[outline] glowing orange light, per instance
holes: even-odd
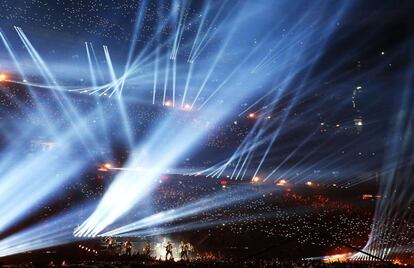
[[[352,255],[349,253],[341,253],[339,254],[338,254],[327,256],[326,255],[322,261],[326,263],[340,262],[344,262],[349,260],[349,257]]]
[[[112,169],[112,164],[110,163],[104,163],[100,165],[98,169],[98,171],[106,172],[110,169]]]
[[[1,75],[0,73],[0,81],[5,81],[7,79],[7,75],[2,73]]]
[[[165,100],[164,106],[169,107],[173,106],[172,105],[171,101],[167,100],[166,102]]]
[[[112,168],[112,165],[110,163],[106,163],[105,162],[104,167],[108,169]]]
[[[281,186],[285,186],[287,183],[287,181],[283,179],[282,179],[276,183],[276,185]]]
[[[252,182],[255,183],[259,182],[260,181],[260,177],[256,176],[255,175],[252,179]]]
[[[402,261],[397,258],[395,259],[394,259],[392,263],[395,265],[401,265],[404,263],[400,262]]]
[[[255,113],[250,113],[248,116],[248,118],[253,119],[256,117]]]
[[[306,185],[311,186],[313,186],[313,182],[309,181],[308,182],[307,180]]]

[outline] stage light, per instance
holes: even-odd
[[[113,166],[109,163],[105,163],[104,166],[106,169],[111,169],[112,167]]]
[[[308,186],[313,186],[313,182],[311,181],[307,181],[306,184]]]
[[[172,105],[171,101],[168,100],[164,102],[164,106],[169,107],[173,106]]]
[[[76,241],[72,234],[73,230],[76,226],[84,213],[91,210],[91,205],[85,205],[84,207],[73,209],[70,211],[65,213],[48,219],[34,226],[29,227],[24,230],[7,237],[0,241],[0,257],[12,255],[30,251],[62,245]],[[78,245],[81,249],[84,246]]]
[[[202,114],[195,119],[200,122],[208,122],[213,125],[229,117],[234,109],[244,103],[253,95],[260,95],[267,89],[267,85],[274,80],[287,77],[292,77],[304,70],[293,63],[290,56],[285,60],[279,60],[277,66],[271,65],[276,70],[269,70],[267,62],[269,58],[275,58],[272,54],[268,55],[268,48],[266,40],[256,43],[254,49],[249,48],[247,54],[245,50],[233,50],[232,43],[235,48],[241,47],[238,41],[231,38],[246,34],[250,36],[248,31],[239,33],[238,29],[244,29],[243,22],[247,14],[252,14],[252,8],[236,9],[235,20],[231,15],[222,23],[221,29],[230,27],[230,31],[224,31],[226,36],[225,41],[221,43],[212,63],[206,69],[200,55],[207,43],[219,40],[222,36],[213,37],[205,34],[201,41],[194,40],[193,53],[190,53],[189,60],[193,63],[189,68],[195,68],[197,75],[202,78],[189,80],[194,77],[189,70],[187,80],[177,76],[181,67],[177,65],[183,24],[179,23],[176,29],[172,51],[168,54],[166,68],[162,70],[165,76],[163,105],[167,107],[174,107],[176,94],[175,89],[181,87],[176,83],[180,80],[186,81],[185,90],[194,88],[196,84],[201,84],[193,101],[192,108],[198,99],[204,101],[199,107]],[[92,236],[96,235],[127,212],[138,202],[151,192],[162,173],[168,168],[177,164],[184,155],[197,150],[197,141],[207,134],[207,130],[191,126],[190,122],[183,127],[177,123],[183,118],[173,114],[147,135],[151,138],[129,148],[132,152],[127,164],[122,169],[108,189],[94,213],[77,230],[75,234],[81,236]],[[138,73],[131,69],[125,67],[125,75],[117,79],[115,70],[117,66],[113,66],[109,54],[108,47],[104,46],[104,50],[112,82],[104,87],[92,88],[104,96],[108,90],[110,96],[116,92],[121,92],[127,77],[134,77]],[[308,60],[307,54],[314,55],[315,51],[309,50],[307,46],[303,46],[303,51],[297,51],[295,47],[288,46],[284,47],[286,40],[277,43],[284,55],[296,54],[301,67]],[[53,89],[55,80],[36,53],[20,29],[17,30],[34,59],[39,63],[39,69],[47,74],[48,86]],[[236,56],[243,59],[236,64],[222,67],[222,58],[230,51]],[[156,69],[150,55],[147,60],[152,61],[148,66],[143,64],[135,59],[133,65],[143,67],[141,71],[151,66],[149,78],[155,89],[156,85],[152,71]],[[172,91],[172,101],[165,101],[166,91],[171,85]],[[128,130],[127,122],[123,122],[127,135],[132,135],[132,130]],[[254,68],[257,74],[253,80],[248,74]],[[251,151],[242,166],[247,168]],[[213,77],[215,81],[222,81],[219,86],[210,83]],[[89,67],[91,67],[91,58],[87,44],[85,44],[88,52]],[[70,119],[76,119],[76,114],[69,111]],[[134,169],[138,164],[144,166],[142,170]],[[87,132],[79,131],[80,137],[84,137]],[[257,116],[252,112],[248,117],[253,119]],[[195,59],[200,59],[201,64],[196,66]],[[307,40],[303,34],[297,34],[304,39],[305,45]],[[259,182],[260,178],[253,176],[253,180]],[[141,83],[146,85],[145,80],[137,79]],[[133,53],[129,50],[128,56],[129,60]],[[243,177],[246,171],[242,171],[238,173]],[[169,73],[170,64],[173,70]],[[286,68],[287,63],[293,65]],[[310,66],[315,61],[309,61]],[[273,75],[280,72],[280,76]],[[258,75],[263,72],[267,75]],[[180,15],[185,13],[182,9]],[[208,58],[204,60],[209,64]],[[180,21],[185,20],[180,16]],[[153,104],[155,99],[154,89]],[[118,200],[121,195],[123,200]],[[142,147],[144,152],[140,154]],[[200,27],[198,31],[203,32]],[[106,170],[110,168],[103,166]],[[85,144],[89,145],[88,140]]]
[[[278,186],[286,186],[287,182],[286,180],[282,179],[280,180],[275,184]]]
[[[239,203],[245,201],[254,199],[260,196],[264,193],[270,193],[274,191],[274,189],[265,189],[261,193],[254,192],[253,193],[249,187],[238,186],[240,187],[228,188],[228,191],[222,192],[207,196],[189,204],[184,205],[180,207],[165,211],[160,212],[141,219],[135,222],[119,227],[99,235],[102,236],[111,236],[151,227],[160,225],[166,223],[172,222],[177,219],[181,219],[196,215],[224,207]]]
[[[1,231],[27,215],[31,208],[50,197],[52,193],[61,187],[71,179],[76,178],[78,174],[85,166],[87,158],[79,157],[73,148],[76,143],[73,139],[73,133],[61,133],[62,137],[56,141],[56,150],[38,151],[25,157],[21,157],[21,150],[20,146],[12,146],[9,150],[9,154],[11,158],[16,158],[14,163],[9,163],[7,168],[3,168],[3,176],[0,182],[1,193],[0,197],[2,221],[0,223],[0,231]],[[28,140],[15,138],[24,144],[28,144]],[[22,198],[24,198],[25,202],[21,202]],[[33,131],[32,134],[37,133]]]
[[[251,181],[253,182],[251,183],[256,183],[260,182],[260,177],[256,176],[254,176]]]
[[[3,73],[1,73],[0,76],[0,82],[2,82],[6,80],[7,80],[7,75]]]
[[[186,153],[197,148],[197,142],[208,134],[208,128],[201,128],[195,124],[187,123],[183,125],[178,124],[181,120],[182,113],[172,112],[166,119],[162,121],[149,138],[141,144],[137,145],[126,164],[124,168],[134,167],[138,165],[147,167],[141,171],[133,171],[123,170],[119,173],[106,192],[96,210],[74,233],[75,236],[81,236],[92,237],[97,235],[116,220],[127,212],[138,202],[150,194],[159,180],[159,178],[169,167],[173,165]],[[212,125],[220,122],[230,114],[251,92],[246,91],[242,94],[235,95],[230,91],[220,91],[218,98],[227,98],[231,97],[233,101],[231,104],[222,106],[220,102],[210,103],[197,113],[197,121],[202,122],[208,122]],[[250,82],[256,84],[259,80],[251,80]],[[249,87],[248,82],[244,86]],[[168,100],[164,104],[169,104]],[[124,198],[117,198],[120,196]]]
[[[249,113],[248,118],[251,119],[255,119],[256,118],[256,114],[254,113]]]
[[[225,226],[229,223],[233,224],[242,223],[246,221],[245,217],[241,215],[240,217],[226,218],[222,218],[217,220],[204,222],[205,221],[199,221],[169,226],[163,227],[157,227],[123,233],[112,235],[118,237],[147,237],[163,235],[175,233],[180,232],[186,232],[194,230],[200,230],[208,228],[215,226]],[[282,214],[275,212],[277,213],[262,213],[258,214],[262,220],[279,218]],[[251,217],[256,215],[251,215],[247,217],[251,220]]]
[[[192,109],[190,104],[186,104],[183,106],[183,110],[188,111],[190,111]]]

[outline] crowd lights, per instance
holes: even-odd
[[[183,128],[176,125],[177,120],[172,117],[160,123],[160,127],[150,134],[151,139],[130,150],[136,153],[144,146],[149,155],[144,154],[128,162],[127,167],[133,168],[144,161],[147,167],[152,167],[138,172],[125,170],[119,173],[92,214],[74,233],[78,236],[93,236],[98,234],[108,226],[127,212],[139,201],[149,194],[153,186],[154,178],[159,178],[166,168],[175,164],[183,155],[196,147],[198,140],[207,132],[198,128],[192,128],[190,124]],[[209,121],[213,124],[221,121],[254,94],[261,95],[264,90],[259,90],[270,81],[268,76],[275,80],[286,77],[292,77],[303,70],[303,62],[317,51],[310,50],[308,46],[303,46],[303,51],[288,51],[283,53],[288,54],[293,52],[300,59],[297,66],[302,68],[286,68],[283,61],[279,64],[280,68],[272,66],[272,70],[261,64],[260,73],[268,73],[264,75],[257,75],[254,80],[245,74],[258,65],[256,59],[265,59],[276,56],[268,53],[263,54],[268,43],[265,38],[252,49],[248,47],[237,51],[244,59],[235,66],[228,66],[229,72],[224,72],[223,82],[208,96],[201,96],[206,100],[202,105],[203,113],[196,118],[202,121]],[[59,185],[44,184],[44,177],[51,177],[52,173],[59,173],[63,167],[65,172],[61,177],[59,184],[75,176],[82,169],[82,165],[87,159],[80,159],[82,163],[73,163],[69,167],[66,160],[79,159],[72,153],[62,152],[63,157],[57,157],[52,163],[49,157],[41,157],[36,161],[28,163],[24,161],[13,167],[8,177],[2,178],[2,182],[11,183],[18,191],[9,191],[12,198],[16,192],[16,204],[11,203],[7,196],[0,200],[0,204],[6,204],[2,209],[7,212],[18,209],[19,205],[33,204],[42,199]],[[48,246],[66,241],[61,237],[47,236],[43,229],[36,229],[36,233],[45,235],[35,240],[34,233],[25,233],[23,239],[16,239],[17,244],[13,244],[10,240],[4,240],[0,242],[0,255]],[[208,74],[198,92],[201,92],[212,73],[218,71],[216,66],[226,53],[235,47],[240,48],[239,40],[233,39],[233,32],[239,29],[243,29],[243,18],[252,13],[252,9],[247,7],[238,12],[235,20],[222,22],[225,27],[232,26],[230,33],[225,31],[227,38],[220,48],[212,65],[207,62]],[[54,88],[55,80],[52,74],[19,27],[16,30],[41,71],[46,73],[49,88]],[[70,106],[65,112],[77,131],[76,135],[80,137],[92,137],[85,140],[85,144],[97,143],[87,128],[78,122],[77,118],[82,117],[77,112],[76,107]],[[125,79],[115,79],[114,72],[107,48],[105,50],[112,80],[113,95],[117,90],[122,91],[120,84]],[[225,105],[217,105],[210,101],[213,97],[218,99],[231,100]],[[16,182],[28,177],[33,184],[28,187],[24,183],[17,185]],[[70,137],[64,140],[71,147],[75,147],[75,137]],[[200,54],[196,48],[189,61],[194,62]],[[234,80],[243,85],[244,91],[234,88]],[[277,44],[281,51],[285,51],[283,45],[289,42],[284,41]],[[170,107],[174,106],[174,102],[167,100],[163,106]],[[34,180],[33,173],[43,174],[46,170],[44,175]],[[258,183],[261,179],[256,176],[252,178],[252,183]],[[22,245],[18,250],[8,250],[14,245]],[[179,47],[176,43],[173,58],[177,55]],[[134,60],[133,66],[137,66],[144,61]],[[257,114],[251,113],[247,117],[254,120]],[[31,199],[21,203],[22,197],[27,198],[29,195]],[[2,212],[2,221],[6,220],[11,223],[8,219]],[[291,58],[287,56],[290,65],[295,66]],[[294,70],[293,73],[286,73],[279,70]],[[324,36],[318,41],[324,41],[330,36]],[[20,212],[25,212],[30,207],[23,207]],[[70,104],[69,100],[63,99],[65,104]],[[105,87],[102,95],[107,95]],[[196,103],[199,93],[192,103]],[[272,75],[280,73],[283,77]],[[21,190],[30,191],[28,195]],[[103,165],[107,171],[110,167]],[[65,88],[58,87],[62,92]],[[64,134],[58,131],[58,136]],[[187,210],[182,213],[187,213],[192,210]],[[250,52],[246,55],[247,48]],[[309,39],[315,36],[311,34]],[[63,93],[58,95],[65,97]],[[162,213],[161,218],[165,219]]]
[[[126,233],[122,233],[113,235],[119,237],[129,237],[133,236],[138,237],[144,237],[164,235],[180,232],[195,230],[200,230],[208,228],[215,226],[225,226],[228,224],[235,224],[245,222],[246,218],[242,216],[235,218],[223,218],[218,220],[212,221],[205,221],[207,222],[202,221],[192,222],[164,227],[158,227],[132,231]],[[274,219],[281,216],[277,213],[269,212],[271,213],[260,214],[261,219]]]
[[[133,151],[131,159],[126,163],[125,167],[130,168],[139,165],[151,168],[146,168],[138,172],[131,172],[127,170],[122,170],[111,184],[93,214],[75,230],[74,235],[78,237],[92,237],[100,235],[106,228],[134,207],[136,203],[144,199],[154,188],[165,170],[174,165],[186,153],[197,148],[197,142],[203,137],[208,134],[208,129],[199,127],[192,124],[181,125],[177,123],[177,117],[182,115],[178,113],[172,113],[161,122],[146,139],[132,149]],[[233,99],[228,105],[223,105],[218,102],[210,102],[197,112],[197,120],[213,124],[217,124],[226,118],[237,107],[251,95],[253,91],[247,90],[236,95],[230,86],[228,90],[216,91],[216,98],[223,99]],[[259,80],[247,80],[241,73],[238,78],[235,71],[233,79],[243,80],[247,88],[257,88],[257,83],[264,82]],[[168,99],[164,104],[164,106],[174,105]],[[257,95],[257,90],[253,92]]]
[[[74,209],[69,212],[48,219],[43,222],[16,233],[0,241],[0,257],[12,255],[30,251],[62,245],[76,241],[76,237],[73,237],[72,232],[83,213],[90,211],[91,208],[88,204],[86,207]]]
[[[84,159],[76,159],[75,152],[66,145],[73,145],[72,141],[67,137],[58,142],[60,145],[59,150],[37,152],[32,155],[22,158],[20,154],[20,149],[13,146],[7,150],[11,159],[16,158],[20,158],[20,160],[13,163],[9,163],[9,167],[3,169],[3,177],[0,183],[0,187],[3,191],[0,200],[0,211],[2,218],[0,225],[0,231],[8,227],[27,215],[31,208],[37,205],[41,201],[46,200],[53,192],[71,179],[75,177],[84,166]],[[28,142],[24,139],[18,139],[21,143]],[[8,159],[4,159],[6,164]],[[24,202],[21,201],[24,197]]]
[[[89,253],[94,253],[92,254],[98,255],[98,251],[90,248],[86,246],[84,246],[80,244],[78,246],[80,249],[85,251]]]
[[[227,193],[227,191],[203,198],[189,204],[173,209],[157,213],[141,219],[137,221],[117,228],[99,235],[102,236],[112,236],[126,233],[142,229],[145,231],[148,228],[171,222],[177,219],[181,219],[214,210],[216,209],[256,198],[264,192],[258,193],[249,191],[250,188],[238,187],[228,191],[232,192]],[[269,188],[267,192],[272,192],[273,190]]]

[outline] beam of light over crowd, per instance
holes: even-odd
[[[197,230],[210,228],[216,226],[222,226],[235,224],[242,223],[251,218],[256,216],[261,219],[259,220],[274,219],[281,216],[279,213],[264,213],[266,214],[242,216],[235,218],[225,218],[218,220],[202,222],[193,222],[180,224],[171,226],[161,227],[157,227],[149,228],[137,231],[132,231],[125,233],[115,234],[111,236],[118,237],[129,237],[133,236],[138,237],[146,237],[162,235],[170,234],[179,232],[183,232]]]
[[[110,236],[150,227],[156,226],[176,220],[196,215],[239,203],[244,201],[261,197],[265,192],[253,192],[249,189],[245,189],[242,187],[237,187],[239,188],[229,190],[231,194],[226,191],[212,196],[208,196],[189,204],[173,209],[167,211],[163,211],[144,218],[137,221],[104,233],[100,236]],[[271,193],[273,189],[267,189],[265,193]]]
[[[38,224],[32,226],[22,231],[16,233],[0,241],[0,257],[12,255],[30,251],[62,245],[73,242],[77,239],[72,234],[74,229],[85,214],[90,211],[90,207],[81,208],[76,210],[72,210],[50,218]]]
[[[136,203],[149,194],[157,181],[157,178],[168,168],[172,165],[186,152],[192,150],[197,141],[205,135],[207,130],[205,126],[189,125],[183,128],[176,125],[176,117],[173,115],[164,122],[148,141],[141,146],[137,146],[135,156],[128,162],[126,166],[132,168],[138,166],[149,167],[141,172],[121,172],[113,182],[95,211],[88,220],[84,222],[81,226],[74,234],[78,236],[95,236],[133,207]],[[209,122],[213,124],[217,123],[230,112],[231,107],[211,106],[196,117],[202,122]],[[115,197],[120,195],[124,197],[121,199]]]
[[[207,122],[203,125],[195,125],[191,121],[183,127],[176,124],[177,117],[180,113],[173,113],[156,128],[149,139],[136,147],[126,166],[132,168],[139,166],[143,166],[146,168],[141,172],[135,173],[126,171],[119,174],[102,199],[96,210],[74,233],[77,236],[96,236],[108,226],[131,209],[134,205],[151,192],[159,176],[168,168],[173,165],[185,154],[195,149],[196,142],[206,135],[208,131],[208,125],[215,125],[228,116],[236,107],[240,103],[253,93],[252,90],[246,90],[240,93],[235,96],[232,89],[232,85],[222,83],[221,87],[226,86],[226,90],[220,91],[217,97],[225,99],[230,98],[233,100],[232,105],[226,105],[224,106],[219,103],[212,103],[208,105],[200,112],[195,114],[196,122]],[[241,72],[239,75],[232,74],[233,78],[245,81],[244,88],[257,88],[261,84],[266,83],[267,77],[259,77],[254,81],[245,78]],[[246,69],[251,68],[247,63]],[[122,199],[116,197],[122,195]],[[241,11],[239,15],[243,14]]]
[[[387,145],[387,153],[383,162],[383,171],[381,174],[381,182],[379,190],[379,194],[382,198],[377,201],[375,213],[370,236],[363,250],[371,254],[380,258],[392,261],[402,254],[408,254],[410,247],[407,242],[413,239],[412,235],[406,238],[407,223],[414,219],[414,213],[410,210],[414,200],[412,192],[414,186],[413,179],[414,174],[411,165],[414,160],[414,146],[413,139],[414,111],[413,107],[414,95],[412,91],[413,83],[411,78],[414,73],[414,66],[411,62],[411,66],[406,71],[404,80],[402,86],[403,90],[402,93],[397,95],[395,101],[399,103],[398,110],[398,116],[389,123],[392,126],[389,133],[389,142]],[[351,257],[355,260],[373,260],[373,258],[358,253]],[[413,59],[414,55],[412,50],[409,58]],[[412,41],[407,45],[412,47]]]
[[[77,178],[79,172],[85,168],[89,155],[79,156],[76,149],[81,143],[78,137],[79,131],[72,128],[63,128],[58,132],[58,124],[51,125],[51,121],[47,120],[47,124],[41,128],[21,122],[13,122],[14,127],[9,130],[13,133],[9,138],[8,145],[2,148],[1,153],[4,157],[0,168],[3,175],[0,180],[1,206],[2,220],[0,224],[0,232],[15,224],[35,211],[36,206],[49,199],[53,199],[56,191],[71,180]],[[44,118],[46,111],[50,108],[39,99],[35,99],[36,109],[31,111],[31,116],[35,117]],[[23,70],[17,61],[3,34],[0,34],[21,75],[25,77]],[[36,138],[44,135],[48,136],[50,140],[43,141]],[[84,125],[84,119],[77,121],[77,125]],[[34,99],[37,96],[33,94]]]
[[[179,131],[172,123],[173,118],[166,120],[154,133],[152,139],[135,149],[139,156],[131,158],[127,165],[133,167],[142,163],[153,167],[146,172],[135,174],[141,180],[130,178],[134,175],[126,173],[121,173],[105,195],[101,203],[93,214],[74,234],[80,236],[95,236],[130,209],[133,205],[149,193],[156,178],[167,168],[172,165],[186,152],[192,149],[194,143],[207,132],[199,129],[195,130],[189,127]],[[249,92],[240,92],[236,97],[229,88],[230,81],[245,81],[242,76],[244,70],[251,70],[252,62],[260,51],[259,46],[247,54],[235,68],[201,105],[199,109],[203,108],[197,116],[200,121],[205,120],[213,124],[221,121],[244,99],[248,96]],[[290,57],[285,56],[284,69],[278,69],[274,72],[282,78],[302,75],[301,71],[311,73],[312,65],[317,58],[310,52],[308,47],[304,46],[300,48],[303,55],[299,59],[296,64],[292,63]],[[313,49],[317,48],[318,40],[320,44],[324,44],[331,34],[318,38],[312,34],[308,37],[312,41]],[[215,99],[232,98],[232,105],[226,105],[224,109],[214,102],[209,101]],[[261,81],[266,81],[265,77],[256,76],[257,81],[245,84],[244,88],[257,88]],[[113,202],[123,189],[127,194],[122,194],[125,198],[117,202]],[[267,153],[277,135],[273,134],[268,146]],[[164,94],[163,101],[165,104],[167,79],[164,80]],[[298,69],[307,58],[311,60],[306,66]],[[332,22],[343,14],[339,12],[332,17]],[[167,61],[165,76],[168,77],[169,62]],[[250,162],[248,156],[243,162],[242,167]],[[301,81],[303,85],[306,80],[306,75]],[[256,175],[261,165],[260,163],[255,173]],[[235,22],[236,28],[233,24],[233,30],[238,30]],[[199,95],[198,93],[193,102],[194,103]],[[226,48],[226,42],[221,48]],[[317,49],[316,54],[322,53]],[[230,40],[232,39],[232,35],[228,35]],[[276,96],[281,95],[278,90]],[[212,64],[214,70],[216,63]],[[168,132],[174,134],[164,135]],[[125,189],[127,185],[132,187]],[[176,70],[173,68],[174,76]],[[207,75],[207,80],[211,71]],[[262,160],[266,157],[266,153]],[[220,107],[218,112],[217,107]]]

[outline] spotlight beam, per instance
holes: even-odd
[[[234,194],[230,199],[229,193],[226,192],[211,196],[213,197],[208,196],[193,203],[191,203],[182,207],[157,213],[133,223],[129,224],[101,234],[101,236],[111,236],[116,235],[163,224],[179,219],[181,219],[215,210],[222,207],[226,207],[235,204],[245,201],[254,199],[264,194],[262,193],[250,192],[243,188],[237,188]],[[267,194],[273,190],[267,190]]]

